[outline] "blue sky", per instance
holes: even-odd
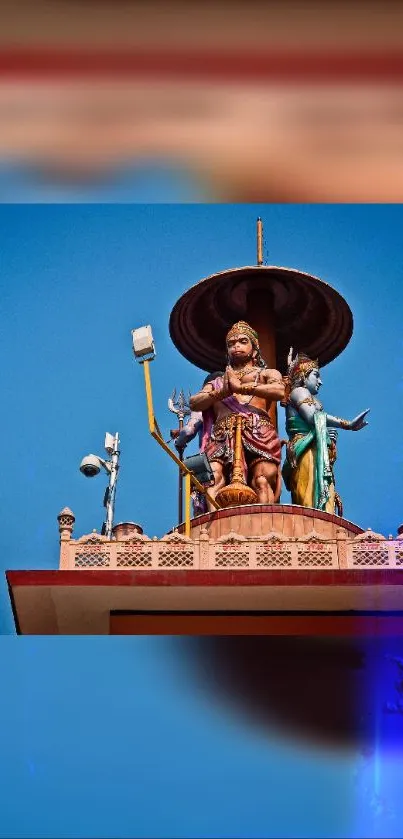
[[[175,386],[195,391],[204,375],[180,356],[169,339],[168,316],[179,295],[201,278],[221,269],[255,263],[255,217],[263,216],[268,263],[310,271],[338,289],[354,311],[354,336],[344,353],[323,371],[322,399],[328,411],[349,418],[370,406],[369,427],[357,434],[340,433],[336,476],[347,519],[388,535],[403,521],[401,479],[403,460],[399,432],[402,409],[402,208],[398,206],[96,205],[0,206],[0,249],[3,452],[1,568],[56,568],[58,564],[57,514],[66,503],[76,515],[76,537],[102,526],[104,477],[88,481],[77,470],[84,453],[102,453],[104,433],[119,431],[121,438],[121,470],[117,495],[116,520],[139,520],[147,534],[161,536],[175,524],[177,471],[148,435],[142,374],[131,353],[130,329],[151,322],[158,355],[152,367],[156,414],[167,437],[172,421],[165,402]],[[395,781],[397,763],[378,746],[375,759],[352,753],[339,755],[265,735],[208,694],[200,696],[175,641],[162,638],[16,638],[3,577],[1,588],[1,719],[3,803],[0,807],[0,836],[323,836],[398,835],[403,813]]]

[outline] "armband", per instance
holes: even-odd
[[[302,399],[297,405],[296,404],[297,410],[302,404],[306,403],[306,404],[315,406],[315,402],[312,396]]]

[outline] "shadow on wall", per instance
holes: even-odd
[[[370,754],[381,737],[383,746],[399,748],[403,745],[403,660],[403,638],[345,640],[341,639],[314,639],[260,636],[183,637],[178,641],[194,669],[194,675],[200,687],[241,713],[255,725],[289,735],[325,748],[358,748]]]

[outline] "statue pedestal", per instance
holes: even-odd
[[[346,537],[353,537],[363,532],[361,528],[345,519],[338,516],[313,509],[294,505],[265,505],[248,503],[243,505],[229,507],[194,518],[191,522],[191,539],[198,539],[202,527],[207,529],[210,539],[214,540],[231,533],[236,533],[246,538],[261,537],[273,532],[281,536],[300,538],[309,534],[314,530],[320,536],[330,539],[340,538],[340,533],[344,530]],[[178,530],[184,532],[183,524]]]

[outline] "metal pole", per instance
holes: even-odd
[[[191,476],[189,473],[185,475],[185,535],[190,538],[190,516],[191,494]]]
[[[149,360],[142,362],[144,370],[145,386],[146,395],[149,430],[151,435],[168,455],[172,459],[185,475],[189,473],[191,483],[199,492],[205,496],[206,500],[210,502],[213,507],[218,510],[221,506],[208,492],[205,486],[202,485],[193,474],[191,474],[184,464],[179,459],[164,440],[159,431],[154,413],[152,395],[151,377],[149,367]]]
[[[183,475],[182,470],[179,466],[178,477],[178,525],[182,524],[183,518]],[[183,417],[179,416],[179,431],[183,430],[184,422]],[[178,452],[180,461],[183,462],[184,447],[181,447]]]
[[[114,438],[114,446],[110,461],[111,467],[109,475],[109,482],[108,499],[106,505],[106,517],[105,536],[109,539],[111,539],[113,526],[115,502],[117,478],[119,466],[119,457],[120,453],[119,448],[119,436],[117,432]]]
[[[145,385],[147,405],[147,409],[149,426],[150,433],[154,435],[155,429],[155,418],[153,406],[152,391],[150,371],[149,363],[150,365],[148,358],[142,362],[144,371]]]

